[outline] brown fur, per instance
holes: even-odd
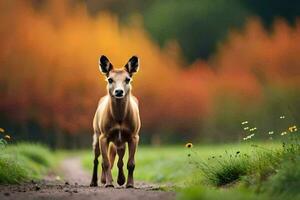
[[[112,180],[111,169],[113,166],[116,154],[120,157],[117,164],[119,169],[118,180],[118,185],[123,185],[125,182],[125,177],[123,171],[123,158],[125,151],[126,143],[128,143],[129,152],[129,156],[127,165],[128,173],[127,187],[134,187],[133,174],[135,163],[134,158],[139,139],[139,132],[141,124],[139,115],[138,102],[136,98],[131,93],[131,87],[130,83],[126,83],[125,79],[132,76],[132,72],[125,67],[124,69],[112,69],[112,66],[109,61],[101,57],[100,62],[102,72],[106,74],[107,78],[113,79],[114,83],[108,83],[107,89],[109,93],[99,101],[98,107],[93,122],[94,133],[93,148],[95,154],[93,176],[91,186],[97,186],[97,175],[98,157],[102,152],[102,171],[101,182],[106,184],[107,187],[113,186]],[[115,97],[114,94],[115,90],[120,88],[124,91],[124,95],[120,98]],[[137,63],[131,63],[129,59],[128,66],[133,66]],[[138,71],[135,68],[133,72]]]

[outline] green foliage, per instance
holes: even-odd
[[[13,184],[18,183],[32,179],[37,179],[41,177],[53,164],[54,159],[52,154],[49,149],[43,146],[36,144],[23,143],[16,145],[9,145],[1,151],[0,156],[0,184]]]
[[[247,15],[246,9],[236,0],[214,0],[216,1],[204,0],[200,1],[196,0],[168,0],[164,1],[157,1],[145,12],[145,27],[158,42],[162,44],[171,39],[178,41],[186,57],[190,61],[194,60],[197,58],[206,58],[217,48],[217,43],[223,40],[226,36],[230,28],[237,28],[242,26]]]

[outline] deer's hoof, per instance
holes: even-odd
[[[97,187],[98,186],[97,181],[95,181],[97,182],[93,181],[90,183],[90,187]]]
[[[125,176],[123,175],[119,175],[117,181],[118,185],[120,186],[124,185],[124,184],[126,180],[125,181]]]
[[[111,182],[110,184],[105,184],[105,188],[114,188],[114,186]]]
[[[132,184],[126,184],[126,188],[134,188],[134,185]]]

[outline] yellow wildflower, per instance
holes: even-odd
[[[0,128],[0,133],[4,133],[6,131],[2,128]]]
[[[250,132],[257,130],[257,129],[258,128],[254,127],[250,129]]]
[[[188,143],[184,146],[187,148],[192,148],[193,146],[193,144],[192,143]]]
[[[291,132],[293,132],[297,131],[297,127],[295,125],[290,127],[287,129]]]
[[[8,140],[12,139],[11,138],[11,136],[7,135],[5,135],[4,138]]]
[[[285,131],[281,133],[281,136],[286,135],[288,133]]]

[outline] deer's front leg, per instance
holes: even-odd
[[[114,187],[112,181],[112,176],[111,171],[110,164],[108,156],[108,148],[109,142],[107,138],[104,134],[101,134],[100,139],[100,144],[102,156],[102,169],[104,172],[106,178],[106,182],[105,187]]]
[[[137,147],[139,139],[139,136],[133,136],[128,142],[129,152],[129,156],[127,165],[128,173],[128,177],[126,185],[127,188],[133,188],[134,186],[134,181],[133,176],[135,165],[135,154]]]
[[[124,147],[119,148],[118,147],[117,152],[119,159],[117,165],[119,170],[118,173],[117,183],[121,186],[125,183],[126,180],[123,169],[123,159],[125,152],[125,144]]]
[[[93,138],[93,143],[94,159],[94,163],[92,179],[90,185],[92,187],[98,186],[98,182],[97,184],[98,178],[98,158],[100,154],[99,139],[99,134],[96,132],[95,131]]]

